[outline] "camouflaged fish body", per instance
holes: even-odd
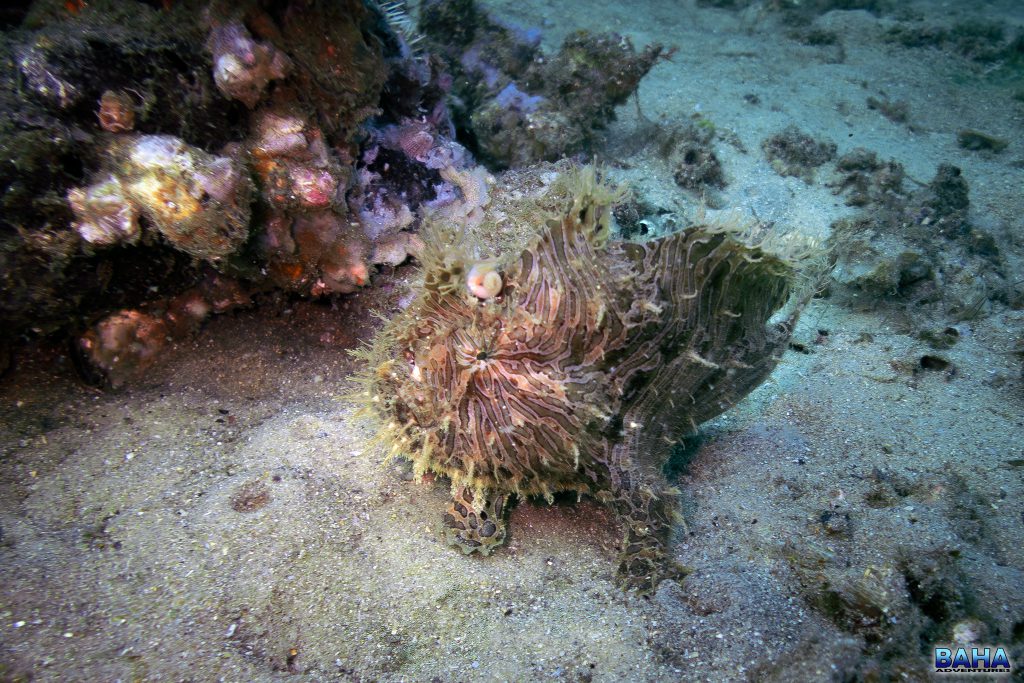
[[[738,239],[734,231],[700,225],[644,244],[607,241],[612,194],[584,170],[572,201],[516,259],[492,264],[474,280],[489,286],[465,286],[473,265],[435,244],[425,261],[424,281],[418,301],[384,328],[368,390],[376,412],[384,418],[383,433],[394,450],[412,458],[417,473],[434,472],[451,478],[454,500],[442,520],[448,540],[465,551],[488,553],[503,541],[507,495],[547,497],[564,490],[590,495],[613,508],[626,532],[619,573],[626,584],[646,591],[679,572],[664,552],[675,517],[673,492],[660,474],[671,444],[746,395],[770,373],[787,344],[798,311],[772,325],[768,319],[786,304],[794,272],[789,261]]]

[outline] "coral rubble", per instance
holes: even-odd
[[[665,555],[674,517],[674,494],[660,474],[671,444],[732,405],[765,379],[786,347],[804,299],[789,301],[797,265],[791,254],[775,253],[766,243],[750,244],[734,229],[702,225],[644,244],[608,241],[612,206],[619,196],[588,168],[567,171],[552,184],[557,210],[537,212],[546,227],[520,253],[497,259],[479,259],[473,246],[456,242],[442,228],[435,228],[424,249],[424,271],[417,302],[388,324],[365,354],[369,360],[362,399],[382,421],[382,437],[395,452],[410,455],[417,473],[436,472],[451,478],[454,500],[442,520],[448,540],[466,552],[489,553],[505,536],[503,514],[509,495],[550,497],[561,490],[590,495],[611,507],[624,525],[625,537],[619,572],[625,584],[647,592],[678,571]],[[788,301],[791,305],[779,320],[770,320]]]

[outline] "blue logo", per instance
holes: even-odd
[[[989,647],[955,648],[937,647],[934,651],[936,673],[1010,673],[1011,665],[1003,647]]]

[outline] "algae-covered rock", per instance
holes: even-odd
[[[144,3],[120,3],[101,0],[83,4],[80,12],[70,12],[62,2],[35,2],[20,26],[8,26],[0,36],[0,143],[8,162],[0,167],[0,337],[11,340],[25,333],[44,334],[72,326],[96,312],[135,304],[153,286],[165,286],[176,278],[188,287],[188,259],[167,258],[165,250],[139,243],[139,259],[153,259],[147,270],[127,266],[120,249],[92,249],[104,243],[135,243],[139,227],[118,197],[123,188],[86,188],[102,178],[95,175],[110,133],[133,129],[188,138],[194,146],[225,142],[233,135],[232,110],[217,94],[202,55],[202,32],[195,24],[196,11],[176,2],[166,11]],[[78,187],[87,196],[67,197]],[[75,203],[89,218],[76,217]]]
[[[0,35],[0,145],[11,162],[0,167],[0,338],[11,339],[28,333],[80,330],[113,310],[134,310],[154,296],[180,293],[197,283],[196,259],[269,287],[280,286],[308,293],[351,291],[370,280],[364,258],[373,248],[347,217],[347,199],[369,116],[417,117],[428,110],[433,131],[447,121],[440,73],[413,54],[377,4],[356,0],[328,3],[231,3],[203,0],[166,3],[38,0]],[[299,130],[266,132],[265,120],[277,113],[298,113]],[[328,239],[324,243],[296,245],[293,224],[302,236]],[[294,137],[302,139],[299,151],[279,147]],[[262,150],[267,140],[280,148]]]
[[[906,200],[903,185],[905,174],[904,167],[893,159],[886,162],[880,161],[875,152],[862,148],[856,148],[838,158],[835,169],[840,178],[831,184],[836,194],[846,194],[846,203],[851,206],[881,205],[890,207]]]
[[[199,259],[215,262],[239,249],[248,237],[252,182],[244,165],[235,157],[210,155],[172,136],[144,135],[116,138],[106,153],[109,172],[89,188],[70,190],[68,198],[76,219],[73,225],[86,242],[96,246],[112,246],[119,243],[133,243],[138,240],[140,230],[137,219],[140,214],[174,247]]]
[[[368,362],[361,399],[381,421],[381,436],[395,454],[408,454],[418,475],[434,472],[451,478],[454,500],[442,519],[448,541],[466,552],[490,553],[505,538],[504,517],[510,495],[547,497],[564,490],[593,496],[616,512],[626,531],[619,572],[625,584],[646,591],[679,572],[666,559],[666,546],[675,516],[674,495],[660,473],[671,444],[738,401],[767,377],[783,352],[805,299],[789,300],[798,266],[792,250],[753,243],[736,228],[703,224],[647,243],[609,242],[610,213],[619,193],[597,180],[591,167],[565,173],[534,209],[546,226],[519,252],[483,259],[474,245],[452,241],[452,233],[438,229],[426,238],[423,278],[414,304],[386,326],[365,355]],[[778,323],[768,320],[788,302],[793,305]]]
[[[922,330],[918,335],[918,339],[925,342],[934,349],[940,350],[949,349],[959,341],[960,333],[956,327],[949,326],[941,330],[931,329]]]
[[[834,291],[848,297],[859,308],[888,303],[913,304],[907,312],[938,312],[951,318],[950,322],[978,317],[992,301],[1009,301],[1011,289],[998,240],[987,230],[969,222],[969,184],[958,167],[940,163],[931,182],[915,191],[905,189],[903,167],[895,161],[881,162],[873,152],[856,148],[839,159],[837,166],[839,177],[831,186],[847,196],[847,203],[863,208],[856,217],[835,222],[832,237],[838,262],[832,278],[838,286]]]
[[[965,213],[969,206],[969,186],[960,169],[952,164],[944,163],[937,168],[935,176],[927,188],[930,195],[924,199],[924,205],[932,211],[931,222],[940,221],[951,225],[941,228],[949,236],[953,236],[966,221]]]
[[[651,45],[638,52],[627,38],[613,33],[596,35],[581,31],[569,35],[556,55],[544,56],[539,48],[539,32],[518,30],[493,20],[471,0],[437,0],[424,4],[420,26],[432,49],[444,58],[454,77],[455,110],[456,122],[467,129],[483,161],[500,168],[523,166],[590,150],[597,132],[615,118],[615,108],[635,92],[641,79],[666,53],[661,45]]]
[[[946,50],[978,62],[995,63],[994,73],[1011,73],[1020,67],[1021,57],[1024,52],[1024,42],[1019,34],[1008,31],[1006,23],[990,20],[966,19],[949,24],[937,23],[932,20],[914,21],[902,21],[891,27],[884,33],[884,38],[908,48],[932,48]]]
[[[715,136],[715,126],[707,119],[701,118],[695,122],[689,122],[672,130],[660,145],[661,156],[666,157],[673,168],[673,177],[677,185],[686,189],[703,191],[724,187],[726,183],[721,164],[717,156],[712,143]]]
[[[79,350],[103,376],[110,378],[114,386],[119,386],[128,378],[136,377],[154,362],[167,343],[168,333],[166,322],[159,317],[137,310],[124,310],[104,318],[78,340]]]
[[[76,218],[72,226],[85,242],[95,246],[105,247],[120,244],[133,244],[138,241],[141,231],[138,220],[139,212],[137,207],[127,198],[123,184],[117,176],[109,175],[86,188],[74,188],[68,192],[68,202]]]
[[[221,313],[250,304],[250,295],[237,281],[209,271],[198,285],[173,297],[148,302],[144,308],[120,310],[99,319],[71,344],[71,353],[81,379],[96,387],[119,387],[129,382],[139,381],[152,366],[157,363],[168,344],[186,338],[197,330],[206,317],[212,313]]]
[[[855,287],[873,298],[897,295],[907,287],[932,275],[932,263],[923,250],[913,247],[896,237],[889,235],[870,239],[863,233],[858,233],[857,223],[845,223],[836,236],[836,241],[843,244],[843,260],[833,273],[833,277],[837,283]]]
[[[826,140],[822,141],[816,140],[794,126],[790,126],[762,142],[762,148],[766,157],[779,175],[799,177],[809,184],[813,182],[815,169],[834,158],[836,151],[836,144]]]
[[[254,41],[250,33],[240,21],[235,20],[213,26],[208,42],[214,62],[213,75],[218,89],[227,97],[241,101],[251,108],[256,105],[270,81],[284,78],[291,68],[291,63],[287,56],[271,44]]]
[[[957,143],[962,148],[974,151],[990,151],[996,153],[1002,152],[1009,144],[1007,140],[979,131],[968,129],[963,129],[957,132]]]

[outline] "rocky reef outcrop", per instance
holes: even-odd
[[[0,142],[11,159],[0,171],[0,330],[0,347],[42,335],[71,333],[90,340],[88,358],[114,354],[125,326],[125,311],[157,307],[212,277],[234,281],[246,292],[280,290],[304,296],[345,295],[370,284],[376,265],[397,265],[421,252],[420,224],[429,216],[468,226],[479,222],[494,179],[473,153],[503,166],[586,151],[592,130],[607,121],[664,51],[656,45],[638,53],[619,36],[573,36],[558,55],[541,67],[535,36],[525,37],[487,18],[473,3],[428,3],[418,29],[403,3],[249,1],[241,3],[187,1],[161,4],[41,0],[32,4],[0,37],[0,104],[9,115],[0,123]],[[469,38],[443,48],[428,36],[451,21],[506,46],[498,82],[485,76],[490,66],[455,54],[488,47]],[[536,137],[527,118],[497,121],[509,111],[533,116],[532,105],[557,126],[542,126],[553,138]],[[467,110],[468,79],[479,79],[480,87]]]

